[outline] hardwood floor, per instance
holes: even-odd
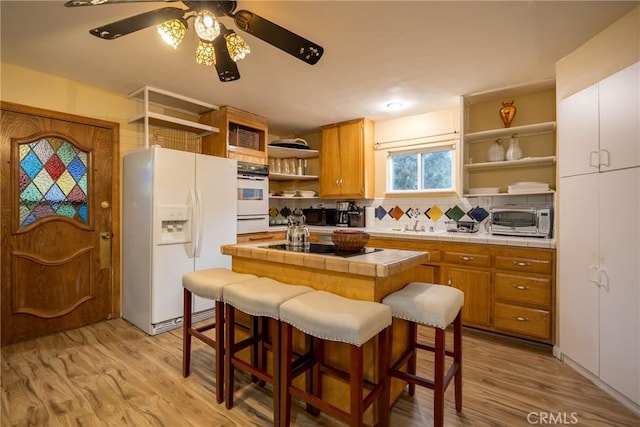
[[[236,383],[236,405],[230,412],[214,401],[213,351],[194,339],[191,376],[185,379],[181,373],[181,345],[182,333],[181,329],[150,337],[120,318],[2,348],[2,396],[0,425],[6,426],[271,426],[271,389],[248,384],[248,378],[239,374]],[[640,419],[575,371],[553,357],[549,348],[503,338],[465,329],[463,335],[463,412],[456,414],[453,404],[453,387],[446,391],[445,426],[516,426],[560,424],[587,426],[640,426]],[[391,426],[427,426],[432,424],[432,391],[418,389],[414,398],[404,394],[392,408]],[[324,415],[314,418],[297,405],[292,415],[295,426],[333,426],[341,424]],[[421,356],[419,372],[431,368],[427,356]],[[421,328],[420,335],[430,335],[430,330]]]

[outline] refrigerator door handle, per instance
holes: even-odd
[[[201,194],[199,189],[196,189],[195,195],[196,193],[197,215],[197,244],[194,251],[195,257],[199,257],[201,252],[204,229],[202,199]]]
[[[189,193],[189,199],[191,211],[191,221],[190,234],[191,247],[188,256],[191,258],[195,257],[196,249],[196,237],[199,232],[199,224],[197,212],[198,208],[198,202],[196,198],[194,189],[191,189]]]

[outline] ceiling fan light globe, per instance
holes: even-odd
[[[175,49],[179,46],[182,41],[186,32],[186,26],[184,20],[176,19],[172,19],[164,22],[158,26],[158,32],[162,38],[164,42],[171,46]]]
[[[243,40],[243,38],[236,33],[232,31],[225,36],[228,51],[231,58],[236,62],[240,59],[244,59],[246,55],[251,52],[249,45]]]
[[[206,10],[201,10],[197,15],[194,22],[194,27],[196,32],[200,39],[208,41],[213,41],[220,33],[220,25],[218,21],[215,17],[210,11]]]
[[[200,40],[197,48],[195,57],[196,59],[196,63],[208,66],[212,66],[216,64],[215,51],[214,45],[210,41]]]

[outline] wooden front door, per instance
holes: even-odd
[[[3,102],[0,119],[1,197],[1,341],[3,345],[87,324],[119,315],[119,292],[114,282],[119,252],[112,232],[118,225],[118,124],[32,108]]]

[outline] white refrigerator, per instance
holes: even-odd
[[[215,267],[231,267],[230,257],[221,254],[220,245],[236,242],[237,222],[237,160],[168,149],[155,146],[128,153],[124,158],[123,176],[122,257],[122,317],[152,336],[178,327],[182,325],[183,301],[182,275],[188,272]],[[213,316],[214,302],[194,296],[194,321],[199,321]]]

